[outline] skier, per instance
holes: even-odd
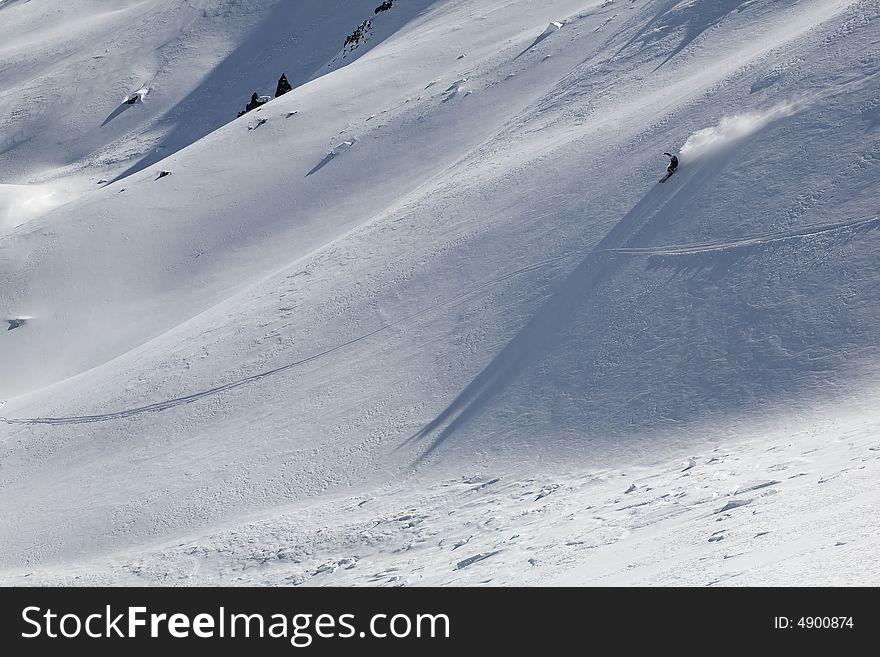
[[[670,163],[667,168],[666,174],[658,181],[662,183],[666,181],[670,176],[674,174],[677,169],[678,165],[678,159],[675,155],[668,153],[664,152],[664,156],[665,155],[671,158]]]
[[[678,159],[676,155],[671,154],[667,152],[664,152],[664,156],[665,155],[671,158],[670,164],[667,169],[667,173],[670,177],[675,172],[678,166]]]

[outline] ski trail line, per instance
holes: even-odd
[[[20,418],[8,418],[0,415],[0,422],[9,425],[67,425],[110,421],[152,412],[160,412],[178,406],[191,403],[286,371],[315,361],[379,334],[398,325],[411,321],[438,309],[452,307],[465,303],[489,287],[513,278],[554,266],[563,266],[573,259],[582,257],[582,252],[578,251],[554,257],[513,270],[479,284],[466,293],[444,302],[439,302],[421,310],[384,325],[374,330],[302,359],[225,384],[187,395],[128,409],[94,415]],[[872,216],[825,224],[815,224],[796,229],[772,233],[725,242],[649,247],[625,247],[594,250],[595,254],[603,253],[637,256],[683,256],[716,252],[752,246],[759,246],[789,240],[806,238],[848,229],[869,230],[880,228],[880,216]]]
[[[848,229],[865,230],[880,228],[880,216],[873,216],[826,224],[815,224],[796,229],[743,238],[725,242],[706,243],[690,245],[675,245],[652,247],[611,248],[607,252],[624,255],[643,256],[682,256],[724,251],[753,246],[758,246],[791,240],[807,238]]]
[[[411,321],[438,309],[458,306],[467,302],[491,286],[519,276],[565,263],[578,255],[570,253],[525,266],[505,273],[498,277],[479,283],[469,291],[452,299],[434,304],[416,312],[381,326],[371,331],[310,356],[225,384],[187,395],[136,407],[105,413],[89,415],[23,418],[11,418],[0,416],[0,422],[9,425],[68,425],[103,422],[126,418],[146,413],[163,411],[178,406],[195,402],[203,399],[286,371],[315,361],[360,342],[401,324]]]

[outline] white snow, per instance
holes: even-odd
[[[697,2],[569,0],[403,0],[375,16],[376,0],[204,0],[200,3],[46,0],[0,4],[0,320],[28,320],[0,338],[0,582],[11,584],[609,584],[618,585],[877,584],[877,403],[880,289],[876,280],[880,41],[876,0],[806,0]],[[235,120],[252,94],[270,93],[283,72],[294,90]],[[664,185],[665,151],[679,153],[680,169]],[[354,48],[344,40],[367,19],[371,28]]]
[[[62,187],[50,184],[19,185],[15,184],[0,184],[0,235],[35,218],[62,204],[68,196]]]

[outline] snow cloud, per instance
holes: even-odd
[[[792,104],[783,104],[762,112],[755,112],[722,117],[717,125],[699,130],[690,135],[680,151],[681,155],[692,160],[716,151],[733,142],[757,132],[769,123],[773,121],[793,114],[797,108]]]

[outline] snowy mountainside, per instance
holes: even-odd
[[[226,124],[241,110],[253,91],[271,94],[281,73],[286,73],[294,88],[331,69],[346,37],[366,15],[376,21],[370,36],[348,55],[351,62],[430,6],[430,0],[414,0],[372,18],[373,0],[261,0],[246,2],[228,0],[152,1],[125,0],[68,2],[64,0],[44,0],[40,2],[0,5],[6,38],[0,53],[0,110],[5,118],[1,121],[0,163],[8,180],[54,180],[63,175],[87,176],[91,181],[122,175],[156,162]],[[144,85],[149,91],[149,102],[132,107],[121,105],[122,98]]]
[[[184,3],[95,3],[75,17],[22,3],[0,8],[18,21],[11,52],[33,52],[32,73],[0,76],[1,99],[37,93],[24,79],[69,60],[63,74],[82,98],[102,98],[100,112],[72,99],[75,113],[8,114],[0,129],[11,200],[0,232],[0,298],[5,320],[28,319],[0,336],[4,424],[0,425],[0,545],[10,574],[66,563],[102,563],[149,548],[180,537],[223,536],[259,516],[258,540],[273,541],[273,514],[296,504],[305,537],[339,500],[385,486],[403,506],[420,487],[440,492],[412,503],[444,506],[443,483],[462,475],[525,481],[536,471],[613,469],[672,462],[698,444],[746,445],[735,459],[756,458],[764,434],[781,444],[825,427],[843,403],[869,409],[876,385],[876,276],[878,121],[878,2],[862,0],[709,0],[398,1],[375,17],[375,34],[357,59],[339,59],[343,41],[372,11],[373,3],[241,3],[216,1]],[[149,72],[111,81],[73,63],[131,28],[134,17],[147,25],[129,37],[146,52],[119,55],[119,67],[151,61]],[[65,204],[15,217],[27,182],[57,190]],[[254,89],[267,92],[285,70],[295,90],[238,119],[230,120]],[[110,113],[147,75],[150,94],[104,127],[76,128]],[[181,59],[200,38],[211,45],[185,74],[163,48],[167,41]],[[513,572],[530,558],[525,549],[495,551]],[[680,153],[679,171],[661,186],[665,150]],[[754,509],[780,514],[786,488]],[[589,490],[570,496],[571,513],[589,504]],[[158,161],[146,151],[167,142],[170,155]],[[201,572],[227,567],[214,556]],[[95,175],[115,182],[84,186]],[[685,512],[692,498],[673,497]]]

